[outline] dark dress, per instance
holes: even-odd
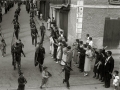
[[[97,52],[95,52],[96,54],[96,60],[94,66],[93,72],[96,73],[100,74],[99,73],[99,70],[98,65],[95,65],[99,63],[97,62],[100,62],[102,58],[102,55]]]
[[[79,63],[79,67],[82,73],[84,71],[84,67],[85,59],[85,55],[86,49],[85,51],[82,47],[80,50],[80,53],[79,60],[80,58]]]

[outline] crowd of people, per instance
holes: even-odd
[[[51,28],[50,26],[50,33],[51,31],[50,38],[50,53],[52,58],[58,63],[63,66],[67,64],[68,66],[72,68],[72,63],[73,61],[74,65],[78,67],[81,73],[84,72],[84,76],[88,76],[90,71],[91,71],[91,64],[94,59],[95,61],[94,68],[93,70],[94,74],[93,78],[99,79],[102,82],[104,82],[104,86],[105,88],[109,88],[110,86],[110,81],[112,78],[112,73],[114,69],[114,60],[112,56],[112,52],[110,51],[106,51],[107,46],[100,49],[94,48],[92,37],[91,38],[89,34],[86,35],[86,43],[83,43],[83,41],[76,39],[75,43],[73,43],[73,46],[69,46],[64,36],[64,32],[63,31],[59,31],[57,25],[52,23],[53,24]],[[69,85],[67,82],[67,87],[69,87]],[[117,73],[118,75],[118,70]],[[119,81],[119,78],[118,79]]]
[[[105,49],[108,47],[103,47],[102,49],[98,49],[94,48],[92,37],[90,37],[88,33],[86,36],[86,41],[85,45],[82,40],[81,42],[78,38],[74,44],[73,42],[73,46],[69,46],[67,43],[67,41],[64,35],[64,32],[59,30],[56,24],[54,17],[53,16],[52,21],[50,17],[48,17],[47,26],[47,30],[50,31],[50,49],[51,59],[52,57],[57,64],[59,63],[62,66],[64,66],[63,71],[65,71],[65,79],[63,79],[63,83],[66,82],[67,84],[67,88],[69,88],[70,87],[69,82],[70,75],[70,71],[72,71],[72,63],[73,61],[74,65],[78,67],[80,71],[80,72],[84,72],[84,76],[88,76],[90,71],[91,71],[91,63],[94,59],[95,61],[94,68],[93,70],[94,74],[93,78],[99,79],[100,81],[105,83],[105,88],[109,88],[110,86],[110,79],[112,78],[112,74],[114,67],[114,60],[112,56],[112,52],[111,51],[107,51],[106,53]],[[44,36],[46,31],[46,29],[44,25],[44,23],[43,22],[41,27],[40,25],[41,39],[39,43],[37,43],[37,34],[39,37],[37,30],[35,22],[33,18],[34,16],[34,8],[30,10],[30,9],[29,5],[26,9],[26,10],[29,14],[30,11],[30,18],[31,34],[32,38],[35,37],[35,44],[36,48],[35,55],[35,65],[36,67],[39,63],[40,72],[42,72],[43,62],[44,64],[45,53],[45,49],[42,45],[44,40]],[[34,44],[34,39],[32,39],[32,44]],[[31,32],[35,32],[35,34],[33,33]],[[42,88],[42,84],[41,87],[39,88]],[[44,75],[43,76],[44,78]]]
[[[44,84],[45,85],[46,85],[49,78],[50,77],[52,76],[50,72],[49,73],[46,66],[43,66],[45,57],[45,48],[43,47],[44,37],[46,32],[46,28],[50,33],[49,39],[50,41],[50,52],[51,58],[53,58],[56,63],[56,64],[60,64],[62,67],[62,72],[65,72],[65,78],[63,79],[63,83],[67,82],[66,83],[66,85],[69,90],[70,86],[69,82],[70,76],[70,72],[73,71],[72,67],[73,63],[79,70],[85,77],[89,75],[92,69],[91,68],[92,65],[91,64],[94,59],[95,61],[95,62],[93,70],[94,76],[92,77],[98,79],[102,82],[104,82],[104,86],[105,88],[109,88],[110,86],[110,80],[112,79],[112,75],[114,77],[113,84],[116,90],[118,89],[119,81],[119,73],[116,69],[113,74],[114,66],[114,60],[112,56],[112,52],[110,51],[106,51],[106,48],[108,47],[103,47],[102,49],[98,49],[94,48],[94,43],[92,39],[88,33],[86,36],[86,43],[83,43],[83,41],[78,39],[74,42],[72,46],[68,45],[66,37],[64,35],[64,31],[58,29],[54,18],[53,16],[52,21],[50,17],[48,17],[47,25],[47,29],[44,25],[44,23],[43,22],[39,29],[40,31],[41,37],[41,39],[37,29],[34,17],[35,13],[34,10],[34,6],[32,3],[26,2],[26,10],[30,16],[30,26],[32,42],[32,45],[35,45],[35,54],[34,58],[35,66],[39,66],[40,71],[42,74],[42,82],[40,86],[41,90]],[[24,45],[21,40],[19,36],[20,29],[19,18],[21,10],[21,3],[18,3],[18,6],[15,12],[13,21],[12,22],[12,23],[14,26],[13,38],[14,36],[18,42],[13,43],[11,47],[12,61],[13,59],[12,64],[14,68],[15,71],[16,69],[16,64],[18,68],[19,77],[18,80],[19,85],[18,86],[18,90],[24,90],[26,82],[28,81],[25,78],[21,69],[21,54],[23,54],[25,58],[25,55],[24,50],[23,52]],[[1,46],[2,56],[4,57],[6,53],[6,44],[2,34],[2,32],[0,33],[1,41]],[[38,39],[39,37],[39,41],[37,41],[37,37]],[[0,11],[1,13],[1,8]],[[0,19],[1,21],[1,17]],[[1,26],[0,28],[1,30]]]

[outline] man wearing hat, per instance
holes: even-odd
[[[22,72],[19,73],[18,84],[18,89],[16,90],[25,90],[25,85],[27,82],[27,81],[24,76]]]
[[[66,61],[71,68],[71,66],[72,58],[73,54],[71,50],[71,46],[68,46],[67,49],[67,54]]]
[[[62,70],[63,71],[65,71],[65,79],[63,79],[63,83],[66,82],[67,86],[68,90],[70,86],[69,81],[70,75],[70,71],[72,71],[72,70],[67,62],[66,64]]]

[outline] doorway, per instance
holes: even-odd
[[[103,45],[104,46],[108,46],[108,48],[117,48],[119,46],[120,38],[120,18],[116,19],[110,19],[110,17],[106,17],[105,20],[104,32]]]

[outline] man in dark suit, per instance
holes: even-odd
[[[112,52],[111,51],[107,51],[107,56],[106,61],[104,67],[105,74],[104,72],[105,77],[104,75],[105,81],[105,88],[109,88],[110,86],[110,79],[112,78],[111,73],[113,72],[114,66],[114,60],[112,56]]]
[[[70,68],[68,63],[66,63],[66,64],[62,70],[63,71],[65,71],[65,79],[63,79],[63,83],[66,82],[68,90],[70,87],[69,81],[70,75],[70,71],[72,71],[72,69]]]
[[[44,62],[45,54],[45,48],[41,45],[43,44],[39,43],[41,44],[37,43],[35,54],[35,61],[38,62],[39,66],[40,72],[42,72],[42,66]]]

